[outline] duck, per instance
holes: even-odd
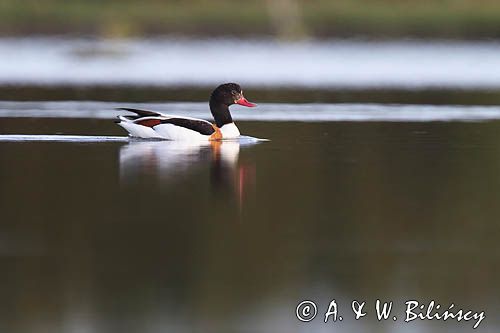
[[[240,132],[233,120],[228,106],[236,104],[248,107],[256,107],[256,104],[249,102],[244,96],[240,85],[236,83],[226,83],[220,85],[214,89],[210,96],[209,105],[211,113],[216,123],[212,123],[206,120],[182,116],[164,114],[159,112],[129,108],[119,108],[117,109],[134,113],[136,115],[119,115],[116,123],[127,131],[129,136],[144,139],[160,139],[178,141],[214,141],[228,139],[235,139],[240,136]]]

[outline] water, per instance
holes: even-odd
[[[475,121],[500,120],[500,106],[428,105],[371,104],[347,104],[312,103],[306,104],[267,103],[259,104],[257,109],[242,107],[237,105],[231,106],[233,118],[238,121],[289,121],[312,122],[351,121],[367,122],[390,121],[418,122],[441,121]],[[29,102],[7,101],[0,101],[0,118],[8,117],[25,118],[39,117],[44,118],[76,118],[109,119],[128,112],[115,108],[126,106],[140,109],[153,110],[168,114],[173,113],[180,115],[201,118],[210,120],[211,116],[206,102],[200,103],[175,102],[161,103],[128,103],[85,101]]]
[[[111,120],[111,105],[106,104],[103,113],[96,112],[104,105],[74,102],[66,104],[33,102],[1,105],[0,132],[4,140],[0,139],[0,212],[0,258],[3,268],[0,277],[0,332],[193,332],[290,332],[315,331],[363,332],[384,331],[413,332],[470,332],[473,322],[403,321],[402,303],[407,300],[436,301],[447,307],[452,302],[463,308],[486,311],[486,318],[476,332],[499,332],[499,305],[500,213],[500,125],[497,108],[480,109],[493,116],[475,117],[475,110],[449,106],[443,109],[423,106],[412,107],[437,111],[427,119],[399,118],[390,115],[408,111],[406,106],[323,105],[326,114],[333,115],[330,121],[295,121],[296,114],[277,122],[273,110],[302,110],[307,119],[309,105],[263,105],[257,110],[265,121],[240,119],[239,126],[243,133],[272,140],[268,142],[227,142],[202,145],[171,142],[131,140]],[[295,319],[295,307],[302,299],[314,299],[323,313],[330,299],[336,299],[345,318],[342,322],[323,324],[320,316],[307,325]],[[372,311],[375,299],[393,300],[400,319],[378,322]],[[205,113],[205,104],[163,104],[147,106],[170,108],[172,113]],[[367,300],[371,311],[365,319],[355,321],[349,307],[351,300]],[[347,117],[349,109],[368,118],[354,121]],[[66,107],[71,118],[62,117],[59,112]],[[57,142],[38,141],[49,136]],[[448,113],[468,116],[443,117]],[[45,117],[29,118],[34,113]],[[372,113],[385,115],[371,118]]]
[[[500,87],[499,56],[500,46],[499,42],[403,41],[372,42],[360,40],[337,40],[294,42],[278,42],[271,40],[238,40],[234,39],[190,40],[166,38],[146,39],[102,40],[54,38],[1,38],[0,43],[0,84],[42,85],[152,85],[159,86],[200,85],[211,86],[230,81],[238,82],[246,86],[286,86],[352,88],[356,89],[369,88],[448,88],[491,89]]]

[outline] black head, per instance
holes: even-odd
[[[253,107],[257,105],[251,103],[243,97],[243,92],[239,84],[233,83],[226,83],[219,86],[212,92],[211,96],[210,103],[219,104],[229,106],[233,104],[238,104],[249,107]]]

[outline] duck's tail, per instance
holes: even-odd
[[[135,117],[133,116],[118,116],[118,119],[115,120],[115,123],[125,129],[129,134],[129,136],[134,137],[149,139],[160,139],[162,138],[159,134],[155,132],[153,128],[152,128],[134,123]]]
[[[126,116],[120,115],[116,117],[118,118],[113,121],[118,124],[119,124],[123,122],[132,122],[138,118],[137,116]]]

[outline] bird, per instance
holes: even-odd
[[[214,89],[210,96],[209,105],[215,124],[206,120],[174,115],[165,114],[158,112],[129,108],[118,108],[118,109],[135,113],[135,115],[122,115],[118,116],[117,124],[125,129],[131,137],[136,137],[146,139],[161,139],[179,141],[214,141],[228,139],[235,139],[240,136],[240,132],[233,120],[229,110],[229,106],[236,104],[248,107],[256,107],[256,104],[250,102],[244,97],[243,92],[239,84],[235,83],[226,83],[220,85]]]

